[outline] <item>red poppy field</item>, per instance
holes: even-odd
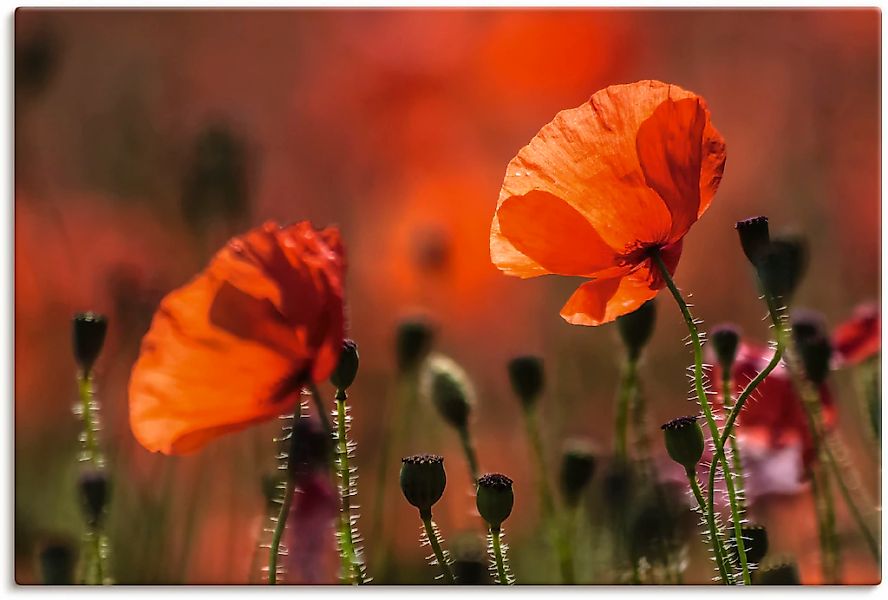
[[[15,234],[14,573],[17,584],[156,585],[871,585],[881,582],[880,17],[878,10],[78,10],[20,9],[15,16]]]

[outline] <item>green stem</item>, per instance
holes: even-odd
[[[637,359],[629,357],[624,366],[620,384],[615,421],[615,446],[614,451],[616,459],[624,461],[627,457],[627,447],[629,412],[630,404],[635,388],[637,380]]]
[[[738,442],[734,435],[726,436],[724,427],[722,433],[722,438],[726,437],[730,442],[732,463],[734,473],[739,483],[736,487],[738,505],[741,510],[745,510],[745,504],[743,491],[744,473],[740,450]],[[722,385],[724,404],[725,408],[729,413],[733,408],[732,399],[732,392],[733,384],[730,372],[724,372],[723,377]]]
[[[282,503],[275,526],[271,542],[270,549],[268,573],[268,583],[274,586],[277,582],[277,571],[280,545],[286,524],[295,489],[295,483],[292,477],[288,477],[285,489]]]
[[[495,529],[491,527],[490,532],[497,573],[497,580],[500,585],[511,585],[512,583],[505,568],[505,559],[501,541],[501,529]]]
[[[463,451],[468,464],[472,480],[472,489],[474,490],[479,477],[479,470],[476,452],[467,426],[459,428],[459,436]]]
[[[573,557],[571,548],[563,528],[557,521],[554,498],[546,472],[545,463],[545,455],[536,412],[533,407],[525,407],[523,411],[526,431],[531,447],[537,473],[536,474],[537,486],[545,524],[554,542],[558,556],[562,582],[566,584],[574,583]]]
[[[336,394],[337,420],[337,444],[338,464],[340,483],[339,487],[341,504],[340,525],[341,535],[340,539],[341,549],[341,556],[343,573],[351,573],[351,581],[355,584],[364,584],[363,570],[354,541],[352,525],[351,498],[353,488],[348,453],[347,424],[346,391],[337,389]]]
[[[658,268],[663,279],[673,296],[684,318],[692,343],[694,362],[694,380],[697,398],[705,417],[713,443],[717,449],[716,458],[711,468],[716,470],[720,462],[725,476],[726,486],[729,491],[729,498],[733,515],[739,515],[733,491],[733,483],[729,465],[723,451],[723,447],[720,443],[720,434],[703,384],[703,357],[702,346],[696,322],[661,258],[659,251],[655,250],[651,254],[652,260]],[[713,544],[721,546],[720,533],[715,522],[713,497],[710,495],[709,503],[704,503],[701,507],[707,514],[707,520],[710,524],[710,534]],[[744,568],[744,582],[749,578],[748,570]],[[725,573],[724,583],[731,583]],[[740,528],[739,517],[734,527]],[[738,545],[742,550],[742,540],[738,540]],[[741,552],[742,561],[745,562],[745,558]],[[724,559],[723,548],[721,550]]]
[[[699,510],[704,513],[710,532],[710,536],[719,535],[715,521],[714,514],[707,510],[707,504],[701,490],[694,471],[688,469],[687,474],[689,483],[699,507]],[[718,537],[712,537],[712,543],[717,566],[722,582],[727,585],[732,583],[732,579],[729,574],[725,562],[724,550]]]
[[[445,582],[451,585],[456,583],[450,564],[445,555],[441,547],[437,532],[432,521],[430,513],[428,516],[420,515],[424,526],[426,535],[432,548],[437,561],[441,569]]]

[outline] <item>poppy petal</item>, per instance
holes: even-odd
[[[725,162],[725,146],[722,138],[709,122],[709,115],[702,98],[689,98],[674,100],[670,98],[659,105],[650,117],[641,124],[638,131],[636,146],[640,165],[648,185],[660,195],[673,218],[669,241],[675,241],[685,235],[691,226],[708,207],[720,182]]]
[[[605,243],[585,217],[562,199],[545,191],[533,190],[522,196],[513,196],[505,200],[497,211],[500,230],[516,249],[548,272],[562,275],[591,276],[612,265],[616,259],[615,251]],[[520,276],[532,276],[539,273],[517,269],[516,274]],[[492,251],[492,261],[499,266],[498,255]],[[500,268],[511,270],[506,260]]]

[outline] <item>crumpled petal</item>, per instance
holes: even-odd
[[[292,410],[301,384],[326,378],[336,365],[344,333],[341,251],[331,250],[306,222],[281,229],[272,222],[233,240],[215,256],[205,271],[161,301],[132,372],[129,387],[130,423],[136,439],[149,450],[170,454],[194,451],[216,437]]]

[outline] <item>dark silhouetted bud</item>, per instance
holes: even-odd
[[[782,298],[785,302],[789,302],[802,280],[807,268],[808,258],[807,244],[802,238],[793,236],[784,236],[773,240],[761,257],[757,266],[758,274],[765,291],[774,297]]]
[[[533,406],[544,389],[544,372],[542,359],[535,356],[522,356],[512,359],[508,364],[508,371],[511,384],[514,391],[526,408]]]
[[[42,544],[38,552],[38,565],[41,583],[45,585],[75,585],[76,551],[72,545],[66,542],[58,540],[54,540]]]
[[[427,357],[431,350],[434,338],[434,330],[429,323],[421,319],[410,319],[402,322],[398,325],[396,337],[396,355],[399,372],[408,372],[417,369]]]
[[[661,426],[664,433],[664,438],[667,451],[672,459],[683,466],[689,472],[693,472],[704,452],[704,439],[702,430],[695,416],[683,416],[675,419]]]
[[[103,517],[109,494],[109,484],[107,475],[104,470],[88,468],[79,475],[78,486],[82,509],[86,522],[92,527],[99,525]]]
[[[473,534],[459,536],[451,546],[453,559],[452,568],[458,585],[488,585],[492,583],[489,571],[484,543],[480,537]]]
[[[566,446],[562,459],[560,475],[561,491],[566,504],[573,507],[578,504],[583,492],[593,478],[596,464],[596,458],[589,444],[578,441],[571,441]]]
[[[72,328],[74,356],[77,363],[81,370],[86,374],[90,372],[101,351],[107,333],[107,320],[105,316],[90,312],[74,315]]]
[[[451,359],[438,355],[428,361],[423,377],[423,389],[445,421],[459,430],[466,429],[473,402],[473,393],[471,385],[463,369]]]
[[[797,565],[793,562],[787,562],[779,564],[772,565],[754,572],[753,577],[753,583],[756,585],[801,585],[799,573]]]
[[[17,25],[14,58],[14,66],[15,88],[16,95],[23,94],[34,97],[44,90],[58,67],[60,52],[60,45],[58,37],[54,32],[44,26],[27,36],[22,36]]]
[[[514,497],[511,479],[504,475],[496,473],[482,475],[478,481],[476,505],[480,515],[490,526],[491,530],[495,532],[500,530],[502,524],[511,513],[514,502]]]
[[[617,318],[616,322],[619,333],[629,355],[633,360],[638,358],[651,337],[656,321],[656,304],[652,298],[632,312]]]
[[[403,494],[409,503],[419,509],[422,518],[431,518],[431,507],[441,498],[446,486],[446,475],[443,464],[443,457],[435,455],[416,455],[403,458],[400,476],[400,483]]]
[[[715,352],[719,364],[723,373],[730,374],[733,365],[736,357],[739,346],[740,336],[739,328],[733,324],[725,323],[713,327],[709,333],[708,338]]]
[[[768,549],[768,538],[767,531],[764,526],[749,523],[741,525],[741,532],[744,542],[744,546],[747,562],[760,563],[767,553]],[[729,526],[733,538],[734,527],[732,523]],[[735,545],[734,547],[735,554],[737,551]],[[736,557],[739,562],[739,554]]]
[[[634,560],[638,561],[643,558],[650,563],[667,564],[685,540],[685,528],[687,512],[683,493],[661,484],[655,484],[646,489],[623,509],[629,513],[628,524],[628,541],[629,549]]]
[[[288,470],[290,477],[297,480],[320,469],[325,469],[329,462],[332,442],[320,424],[312,418],[303,417],[295,420],[292,428],[289,447]]]
[[[818,385],[824,382],[829,372],[831,358],[833,350],[832,343],[824,321],[822,315],[814,311],[800,309],[793,311],[791,317],[792,333],[795,344],[806,374],[809,380]]]
[[[633,494],[635,486],[635,474],[631,464],[624,460],[616,459],[609,463],[606,470],[603,474],[601,483],[603,497],[610,510],[617,513],[622,513]]]
[[[770,244],[770,239],[768,218],[764,216],[758,216],[736,222],[735,227],[738,233],[741,245],[744,253],[750,262],[755,266]]]
[[[343,341],[343,346],[338,363],[330,378],[331,383],[339,390],[345,390],[349,388],[355,380],[359,366],[359,355],[356,343],[352,340],[348,339]]]

